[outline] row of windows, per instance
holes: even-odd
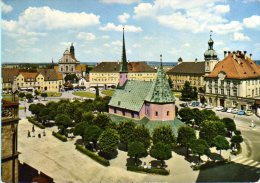
[[[231,96],[238,96],[238,90],[236,89],[231,90],[233,91],[232,95],[231,92],[232,91],[229,89],[224,90],[224,88],[221,88],[220,91],[217,87],[213,89],[215,90],[213,92],[212,88],[209,88],[209,93],[212,94],[212,93],[217,94],[225,95],[229,96],[233,95]]]
[[[260,80],[250,80],[246,82],[249,87],[251,85],[249,84],[254,85],[260,84]]]
[[[251,92],[249,88],[248,90],[247,96],[253,96],[252,97],[260,95],[260,86],[259,89],[257,87],[254,91],[254,89],[252,89]],[[251,95],[251,94],[252,94],[253,95]]]
[[[154,76],[157,74],[153,73],[130,73],[128,74],[131,78],[131,76]],[[118,76],[119,73],[91,73],[91,75],[96,76]]]
[[[103,78],[99,79],[92,79],[92,81],[118,81],[118,78],[111,78],[105,79],[107,78]]]
[[[168,117],[170,115],[170,111],[167,111],[166,114]],[[157,112],[159,111],[155,111],[155,116],[158,116],[159,113]],[[134,118],[134,112],[131,112],[131,117]],[[117,114],[117,110],[118,109],[114,108],[114,113]],[[122,115],[125,116],[125,111],[122,111]]]

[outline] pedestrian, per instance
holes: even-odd
[[[38,137],[39,138],[41,138],[41,134],[39,132]]]
[[[33,131],[32,133],[32,137],[35,137],[35,135]]]
[[[25,113],[27,109],[27,108],[25,106],[24,111]]]
[[[46,136],[45,130],[43,130],[43,136]]]
[[[32,131],[33,132],[35,132],[35,129],[33,124]]]
[[[28,137],[31,137],[30,132],[28,129]]]

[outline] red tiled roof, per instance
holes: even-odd
[[[225,72],[226,74],[226,78],[239,79],[256,78],[260,77],[260,67],[252,60],[248,57],[245,58],[243,54],[239,55],[235,54],[235,56],[232,55],[234,54],[229,54],[225,59],[218,63],[210,74],[205,76],[206,77],[218,77],[218,74],[221,72]]]

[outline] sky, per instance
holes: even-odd
[[[223,51],[246,50],[248,54],[253,53],[252,59],[260,60],[260,0],[138,0],[83,0],[79,1],[65,0],[1,0],[1,6],[2,20],[1,24],[2,38],[2,49],[1,60],[5,63],[49,63],[53,60],[56,64],[62,56],[64,51],[73,43],[75,48],[76,57],[79,61],[84,62],[116,61],[121,59],[122,41],[122,28],[125,27],[125,36],[127,55],[127,59],[131,61],[159,61],[159,54],[163,54],[163,62],[176,62],[180,56],[185,61],[194,61],[196,58],[201,61],[204,59],[204,53],[208,48],[208,42],[211,29],[214,42],[214,49],[218,52],[219,59],[223,59]]]

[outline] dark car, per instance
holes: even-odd
[[[227,108],[225,107],[220,111],[222,112],[226,112],[227,110]]]
[[[28,103],[33,103],[33,99],[28,99]]]
[[[183,107],[188,107],[188,104],[186,103],[181,103],[180,106]]]

